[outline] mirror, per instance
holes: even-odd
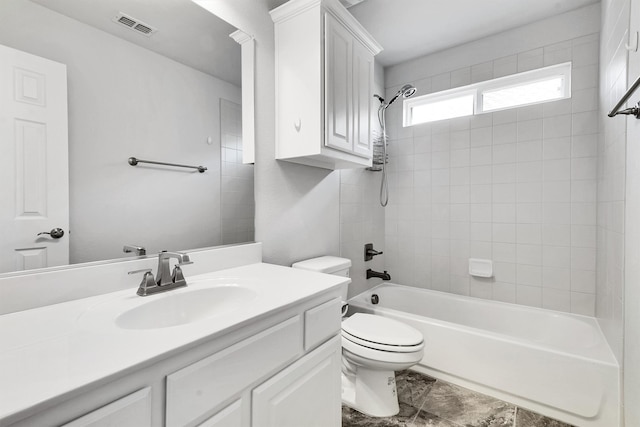
[[[125,257],[124,244],[143,246],[151,256],[161,250],[183,250],[252,241],[254,237],[253,166],[242,164],[242,137],[240,45],[228,36],[236,29],[189,0],[32,0],[3,0],[0,4],[0,44],[64,64],[67,68],[69,189],[69,260],[71,264]],[[207,171],[151,164],[128,165],[129,156],[147,160],[207,167]],[[142,33],[115,21],[124,14],[122,21],[138,20]],[[1,227],[13,227],[4,220]]]

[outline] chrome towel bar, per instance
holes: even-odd
[[[619,114],[630,115],[635,115],[636,119],[640,119],[640,100],[635,107],[628,108],[623,110],[619,110],[620,108],[628,99],[635,91],[640,85],[640,75],[633,84],[629,88],[619,101],[609,113],[607,117],[613,117]]]
[[[146,160],[137,159],[136,157],[128,157],[128,162],[131,166],[135,166],[139,163],[145,163],[152,164],[169,166],[186,168],[197,169],[199,173],[204,173],[207,169],[207,167],[199,166],[194,166],[178,164],[173,163],[161,162]]]

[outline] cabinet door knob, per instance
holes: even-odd
[[[298,118],[294,124],[294,126],[297,132],[300,132],[301,128],[301,120]]]

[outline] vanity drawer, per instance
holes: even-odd
[[[220,409],[219,406],[240,393],[253,383],[266,377],[284,367],[302,353],[302,322],[300,316],[295,316],[252,337],[238,343],[167,376],[166,405],[166,427],[182,427],[192,425],[204,416],[211,415]]]
[[[81,417],[71,422],[65,424],[61,427],[101,427],[133,425],[141,427],[151,426],[151,387],[145,388],[108,404]]]
[[[305,314],[305,325],[304,344],[305,352],[317,346],[339,332],[341,328],[341,310],[342,304],[340,298],[337,297],[328,301],[306,311]]]

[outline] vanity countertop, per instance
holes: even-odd
[[[350,282],[348,278],[328,275],[263,263],[259,263],[188,277],[188,287],[146,297],[137,296],[134,288],[0,316],[0,421],[23,412],[32,412],[66,398],[71,393],[88,385],[102,382],[125,371],[150,364],[174,354],[191,345],[218,337],[258,321],[262,318],[325,292],[334,291]],[[191,323],[154,329],[121,329],[113,319],[128,308],[135,307],[159,298],[169,298],[178,294],[213,285],[243,286],[255,291],[255,296],[237,309]]]

